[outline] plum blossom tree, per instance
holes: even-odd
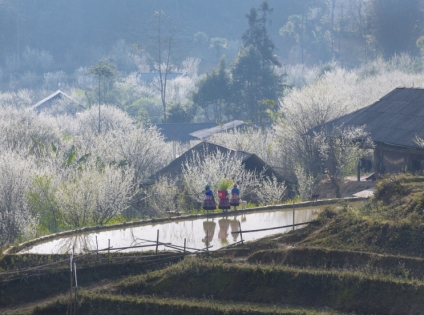
[[[149,206],[154,212],[156,214],[163,214],[166,210],[171,211],[177,211],[177,201],[179,190],[176,179],[169,178],[165,177],[160,177],[147,193]]]
[[[98,174],[89,170],[78,171],[80,170],[74,170],[73,176],[68,180],[61,183],[55,193],[55,197],[58,207],[62,210],[64,222],[76,228],[82,227],[86,225],[90,222],[91,216],[94,212],[96,208],[96,185],[99,181]]]
[[[263,129],[257,129],[253,128],[247,128],[243,130],[231,130],[226,132],[216,133],[209,138],[209,141],[230,148],[256,154],[258,156],[268,164],[272,166],[282,166],[284,159],[282,149],[281,151],[282,146],[279,139],[272,128]]]
[[[305,169],[299,163],[297,164],[296,164],[294,169],[295,175],[297,179],[297,187],[299,195],[302,200],[309,200],[314,192],[316,181],[316,180],[312,175],[307,173]]]
[[[270,178],[265,176],[261,178],[260,185],[256,192],[259,200],[262,204],[266,204],[268,205],[272,204],[276,204],[282,201],[285,195],[286,191],[286,187],[284,183],[279,182],[275,176],[273,176]]]
[[[373,146],[372,140],[369,135],[364,129],[364,127],[342,126],[335,126],[331,132],[325,129],[315,135],[313,140],[317,148],[323,164],[324,170],[330,178],[332,184],[336,190],[336,197],[340,198],[341,196],[340,187],[347,170],[355,166],[361,157],[365,156]]]
[[[30,109],[25,109],[21,110],[10,107],[0,108],[0,151],[11,151],[16,152],[23,156],[31,154],[40,157],[44,155],[48,149],[51,143],[56,143],[60,142],[59,129],[50,121],[42,117],[38,117],[35,112]]]
[[[98,181],[95,187],[97,191],[96,194],[96,205],[93,214],[93,221],[97,224],[103,225],[109,222],[113,218],[123,213],[130,205],[137,191],[136,186],[134,183],[134,169],[127,167],[106,166],[99,174]]]
[[[194,201],[202,202],[204,197],[202,192],[206,183],[210,184],[212,189],[217,190],[220,181],[225,178],[229,179],[238,184],[241,192],[241,198],[245,197],[260,185],[259,177],[260,175],[245,169],[242,163],[241,157],[231,155],[218,150],[201,157],[198,153],[194,153],[182,166],[182,179],[185,189]]]
[[[1,179],[0,184],[0,246],[14,241],[19,237],[28,237],[32,235],[36,224],[36,219],[29,210],[27,203],[27,197],[26,192],[29,188],[31,184],[31,176],[36,169],[35,163],[34,159],[30,157],[26,158],[22,158],[17,154],[7,150],[0,155],[0,175]]]

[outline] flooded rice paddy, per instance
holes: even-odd
[[[209,250],[215,250],[241,240],[240,233],[232,233],[238,232],[240,227],[244,231],[276,227],[293,224],[293,209],[281,210],[265,211],[227,216],[217,217],[180,220],[155,224],[135,226],[123,228],[64,237],[44,242],[22,250],[19,254],[29,253],[40,254],[62,254],[71,252],[73,247],[76,254],[94,250],[107,248],[109,243],[112,248],[116,249],[125,247],[149,245],[156,241],[157,233],[159,229],[159,242],[169,243],[183,247],[185,238],[187,248],[198,249],[206,248],[206,244],[213,247]],[[309,222],[317,218],[319,207],[298,208],[295,212],[295,223]],[[243,241],[255,240],[273,234],[287,232],[293,228],[286,228],[248,233],[243,233]],[[138,247],[119,250],[123,252],[149,250],[155,249],[155,247]],[[162,250],[166,247],[161,245],[158,250]]]

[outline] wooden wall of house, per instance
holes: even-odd
[[[373,167],[378,178],[385,174],[390,173],[408,172],[415,173],[420,171],[424,171],[424,149],[403,148],[385,145],[381,144],[377,144],[374,151],[374,156]]]

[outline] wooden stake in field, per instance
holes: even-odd
[[[157,231],[157,240],[156,244],[157,242],[156,247],[156,256],[158,253],[159,239],[159,228]]]
[[[73,267],[73,250],[72,253],[70,255],[70,298],[69,303],[67,309],[67,315],[73,315],[74,313],[74,306],[72,293],[73,289]]]
[[[76,263],[74,263],[74,268],[75,284],[75,309],[74,307],[75,311],[75,314],[78,315],[78,294],[77,296],[78,289],[77,278],[77,274]]]
[[[97,234],[96,237],[96,255],[97,261],[99,257],[98,256],[98,245]]]
[[[238,223],[239,223],[239,227],[241,239],[241,243],[244,244],[243,242],[243,238],[241,226],[240,220]]]

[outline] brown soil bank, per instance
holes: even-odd
[[[402,280],[396,280],[376,275],[368,275],[360,273],[300,269],[280,266],[248,265],[236,265],[189,259],[164,271],[154,273],[148,276],[139,277],[118,286],[115,290],[129,294],[158,295],[166,297],[171,296],[182,296],[199,298],[213,296],[214,299],[231,301],[273,304],[289,304],[310,307],[324,307],[328,306],[339,311],[364,313],[369,314],[412,314],[424,308],[424,283]]]

